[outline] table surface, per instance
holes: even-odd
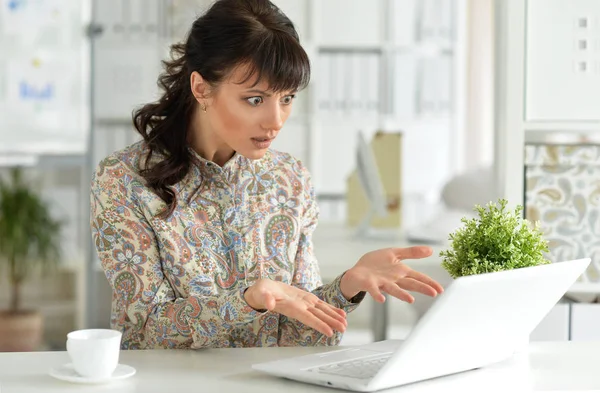
[[[0,388],[1,393],[58,392],[160,392],[172,391],[265,393],[274,392],[336,392],[331,389],[273,377],[251,369],[251,364],[295,356],[339,349],[335,347],[299,348],[206,349],[200,350],[165,350],[121,351],[120,363],[132,366],[137,369],[137,374],[128,379],[100,385],[82,385],[57,380],[48,375],[49,369],[68,362],[68,355],[64,352],[0,353]],[[600,379],[597,375],[600,362],[600,342],[533,342],[528,349],[509,360],[489,367],[386,390],[383,392],[430,392],[451,391],[494,391],[533,391],[527,387],[534,384],[535,390],[583,390],[600,389]]]

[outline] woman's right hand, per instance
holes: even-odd
[[[335,330],[340,332],[344,332],[347,326],[346,313],[342,310],[331,305],[321,300],[313,294],[303,290],[284,283],[267,279],[260,279],[246,290],[244,294],[245,299],[249,306],[257,310],[264,310],[273,311],[291,318],[295,319],[308,326],[324,334],[329,337],[333,336]]]

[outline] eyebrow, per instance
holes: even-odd
[[[258,89],[251,89],[246,91],[249,93],[256,93],[267,96],[267,97],[271,97],[273,95],[269,93]]]

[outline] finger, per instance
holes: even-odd
[[[312,303],[316,307],[327,313],[333,317],[341,321],[346,321],[346,315],[347,315],[345,311],[325,302],[311,293],[307,300],[308,300],[309,304]]]
[[[310,327],[320,332],[328,337],[332,337],[334,333],[331,327],[326,323],[318,318],[311,312],[306,309],[293,308],[290,312],[286,314],[289,317],[293,318]]]
[[[325,302],[315,295],[311,293],[305,295],[304,300],[309,304],[317,306],[324,311],[327,309],[332,310],[337,314],[336,318],[341,317],[345,321],[347,315],[345,311]]]
[[[385,284],[382,289],[387,293],[392,296],[408,303],[414,303],[414,297],[406,291],[401,288],[393,282],[388,282],[390,283]]]
[[[422,273],[417,271],[411,270],[406,275],[406,277],[412,278],[419,281],[424,283],[430,286],[439,293],[442,293],[444,290],[442,286],[438,282],[434,280],[430,277]]]
[[[319,309],[331,317],[344,324],[344,326],[348,326],[347,325],[346,313],[342,310],[322,301],[315,304],[315,308]]]
[[[327,307],[328,309],[333,311],[343,319],[346,320],[347,314],[344,310],[327,303],[321,300],[318,303],[320,307],[318,308],[320,308],[323,306]]]
[[[342,317],[344,319],[346,318],[347,314],[344,310],[334,306],[324,301],[319,299],[319,301],[315,303],[315,305],[322,309],[326,308],[334,312],[338,315]]]
[[[402,278],[398,280],[397,279],[396,283],[399,287],[405,290],[414,292],[418,292],[428,296],[435,297],[438,293],[436,289],[431,286],[427,284],[412,278]]]
[[[409,259],[418,259],[428,257],[432,255],[433,251],[431,247],[425,246],[411,246],[413,247],[401,248],[394,248],[393,251],[395,256],[402,260]]]
[[[330,306],[333,310],[345,320],[347,316],[347,313],[343,310],[339,308],[331,306]]]
[[[385,297],[381,292],[379,288],[379,286],[374,283],[373,283],[367,287],[367,292],[372,296],[374,300],[380,303],[386,302],[385,301]]]
[[[313,313],[316,317],[325,323],[331,328],[340,332],[344,332],[346,329],[346,325],[342,322],[332,317],[325,312],[315,307],[308,310]]]

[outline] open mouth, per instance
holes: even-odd
[[[256,138],[251,138],[252,141],[255,146],[260,149],[264,149],[269,147],[274,138],[262,137],[258,137]]]

